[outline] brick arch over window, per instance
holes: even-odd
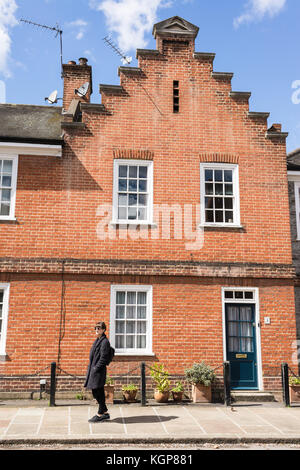
[[[239,156],[231,154],[215,153],[209,153],[207,154],[200,154],[199,156],[200,162],[224,163],[228,163],[237,164],[239,163]]]

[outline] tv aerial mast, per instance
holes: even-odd
[[[54,37],[60,36],[60,51],[61,71],[61,76],[63,79],[63,43],[62,39],[63,31],[60,29],[58,24],[56,24],[56,27],[49,27],[51,26],[41,24],[28,20],[22,18],[20,21],[28,24],[48,30],[56,32],[56,36]]]

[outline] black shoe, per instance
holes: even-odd
[[[110,415],[107,413],[105,414],[104,414],[100,416],[96,415],[90,419],[89,418],[88,422],[95,423],[100,422],[105,420],[110,419]]]

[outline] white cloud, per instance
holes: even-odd
[[[90,0],[90,7],[95,9],[104,13],[109,31],[116,34],[118,45],[122,51],[127,52],[134,49],[144,47],[148,44],[144,36],[152,30],[153,25],[156,21],[157,9],[170,7],[173,2],[166,0]]]
[[[272,17],[276,15],[281,12],[284,7],[286,3],[286,0],[248,0],[244,13],[238,17],[234,19],[234,25],[236,28],[240,26],[240,24],[255,21],[260,21],[266,16]]]
[[[18,23],[15,17],[15,13],[17,9],[17,5],[15,0],[0,0],[0,71],[7,79],[10,75],[10,73],[8,64],[11,48],[10,28],[14,26]]]
[[[76,31],[76,38],[77,40],[81,40],[83,37],[86,31],[88,24],[87,22],[81,19],[80,19],[67,23],[67,26],[75,29]]]

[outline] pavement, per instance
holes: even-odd
[[[127,404],[121,402],[108,405],[111,420],[93,424],[87,421],[97,412],[96,401],[57,401],[55,407],[49,407],[48,401],[0,401],[0,447],[7,444],[68,443],[126,443],[130,444],[155,443],[244,443],[250,442],[273,443],[291,443],[300,444],[300,406],[284,407],[282,403],[240,403],[227,407],[222,404],[195,404],[190,402],[177,404],[159,404],[151,400],[143,408],[139,403]]]

